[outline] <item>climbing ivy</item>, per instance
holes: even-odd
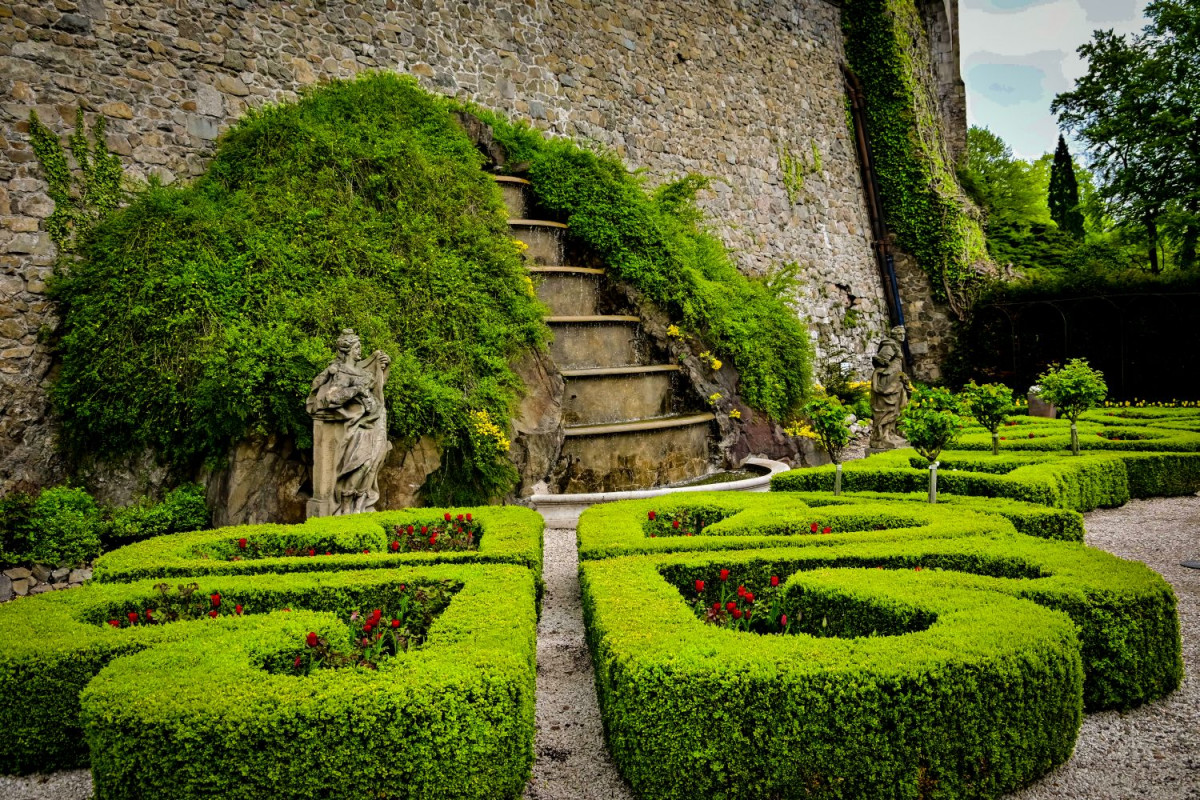
[[[90,143],[83,108],[78,108],[75,127],[68,141],[77,169],[73,171],[58,136],[39,121],[36,111],[31,111],[29,120],[31,144],[48,184],[48,194],[55,203],[55,209],[45,223],[47,231],[61,253],[73,251],[78,240],[124,200],[123,171],[119,157],[108,150],[106,140],[106,123],[104,117],[98,118],[93,129]]]
[[[927,36],[914,0],[847,0],[842,10],[847,60],[864,86],[866,124],[886,220],[901,244],[929,275],[937,298],[947,301],[958,317],[965,317],[985,283],[982,267],[989,263],[980,218],[960,189],[940,131],[935,100],[927,83],[931,68]]]

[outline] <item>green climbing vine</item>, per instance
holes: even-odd
[[[73,252],[79,238],[120,205],[125,196],[123,186],[123,170],[119,157],[108,150],[105,137],[106,125],[104,117],[98,117],[89,139],[83,108],[78,108],[74,130],[67,141],[77,169],[72,170],[61,142],[56,134],[40,122],[35,111],[31,111],[29,120],[31,144],[48,184],[48,194],[55,204],[55,209],[45,223],[47,231],[61,253]]]
[[[791,204],[797,203],[801,197],[807,175],[819,173],[822,168],[821,154],[815,140],[811,140],[811,162],[802,151],[798,152],[790,147],[781,144],[778,148],[778,154],[781,173],[784,186]]]
[[[847,0],[842,10],[847,59],[864,86],[867,131],[872,148],[887,224],[929,276],[937,296],[948,303],[959,318],[965,317],[986,283],[981,267],[989,263],[981,220],[959,187],[941,134],[936,105],[926,78],[931,72],[928,39],[914,0]]]

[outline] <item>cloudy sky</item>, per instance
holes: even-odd
[[[1090,39],[1094,29],[1113,29],[1122,34],[1139,30],[1146,24],[1143,12],[1148,0],[960,0],[961,67],[968,94],[968,117],[970,124],[988,127],[1006,141],[1019,157],[1034,158],[1055,148],[1058,126],[1048,107],[1056,94],[1070,89],[1087,68],[1075,49]]]

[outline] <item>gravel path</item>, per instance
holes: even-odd
[[[1200,496],[1130,502],[1121,508],[1086,513],[1086,543],[1125,558],[1142,561],[1171,583],[1177,595],[1186,675],[1182,687],[1166,699],[1124,713],[1106,712],[1085,715],[1073,758],[1064,765],[1021,792],[1009,796],[1010,800],[1200,800],[1200,571],[1179,566],[1181,561],[1200,558]]]
[[[1200,496],[1132,502],[1121,508],[1086,514],[1087,543],[1123,557],[1143,561],[1170,581],[1178,595],[1186,674],[1183,687],[1165,700],[1125,713],[1109,712],[1086,715],[1073,758],[1065,765],[1007,800],[1200,800],[1200,571],[1179,567],[1179,561],[1200,558]],[[584,638],[574,530],[549,530],[544,541],[546,594],[538,633],[537,760],[524,800],[633,800],[629,788],[616,771],[604,745],[590,659]],[[88,800],[92,784],[86,770],[23,778],[0,777],[0,797],[4,800]]]

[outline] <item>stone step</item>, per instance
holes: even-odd
[[[624,422],[667,417],[672,413],[674,380],[679,367],[671,365],[656,365],[645,367],[629,367],[564,371],[565,388],[562,407],[562,422],[568,426]]]
[[[508,209],[508,215],[512,218],[524,218],[529,214],[532,206],[528,193],[531,184],[529,180],[511,176],[493,176],[500,188],[504,202]]]
[[[562,264],[564,259],[566,225],[555,221],[513,218],[508,221],[513,236],[528,246],[525,255],[526,260],[536,265],[555,265]]]
[[[568,427],[553,481],[556,490],[562,494],[589,491],[626,491],[678,483],[708,473],[713,436],[711,423],[715,416],[705,413],[630,423]]]
[[[647,346],[640,335],[639,317],[633,316],[599,315],[578,315],[574,316],[550,316],[545,319],[552,327],[554,338],[550,346],[550,354],[560,370],[630,366],[648,364]]]
[[[601,271],[580,271],[569,268],[543,268],[535,273],[541,280],[537,288],[538,297],[550,310],[551,314],[558,316],[596,316],[599,310]]]

